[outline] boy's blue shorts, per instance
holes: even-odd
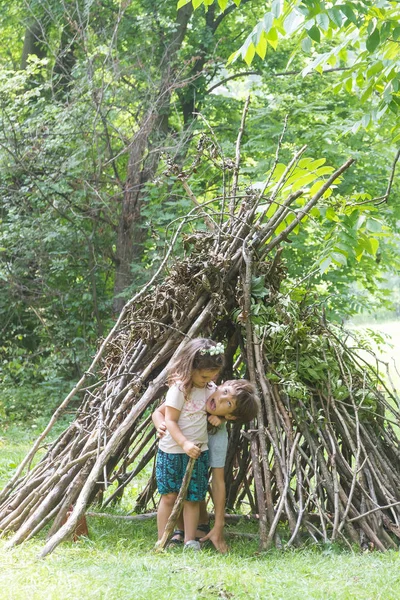
[[[158,449],[156,464],[156,476],[158,492],[162,495],[179,492],[188,462],[189,457],[186,453],[174,454],[168,454]],[[194,502],[205,500],[208,484],[209,455],[208,450],[201,453],[200,457],[196,460],[189,485],[186,500]]]

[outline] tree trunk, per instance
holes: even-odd
[[[160,67],[160,83],[156,99],[147,112],[142,122],[139,130],[133,138],[131,143],[120,217],[118,227],[116,247],[116,272],[114,290],[114,301],[113,308],[116,315],[120,312],[125,303],[124,297],[118,297],[133,283],[132,266],[135,262],[140,262],[143,252],[143,242],[145,238],[145,232],[141,216],[142,205],[145,200],[144,185],[153,178],[156,172],[161,151],[160,140],[166,135],[168,128],[169,107],[171,95],[176,84],[175,79],[175,58],[185,36],[187,27],[192,11],[192,5],[188,4],[180,9],[177,14],[177,28],[172,39],[163,56]],[[150,155],[149,150],[153,143],[153,147]]]
[[[69,24],[63,28],[61,36],[60,43],[53,72],[57,77],[54,88],[56,92],[61,94],[66,92],[72,80],[72,70],[76,62],[75,49],[76,44],[74,38],[74,33]]]
[[[25,32],[24,43],[21,61],[21,69],[25,70],[27,66],[27,60],[30,55],[34,55],[39,58],[43,58],[46,56],[46,52],[43,43],[44,32],[41,24],[38,20],[34,19],[27,24]]]

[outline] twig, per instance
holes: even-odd
[[[242,114],[242,118],[236,142],[235,163],[234,165],[233,176],[231,197],[230,204],[230,208],[229,210],[232,223],[233,221],[235,206],[236,196],[238,187],[238,183],[240,163],[241,142],[244,130],[245,122],[250,102],[250,94],[246,100]]]

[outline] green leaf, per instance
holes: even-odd
[[[326,211],[326,218],[331,221],[338,222],[340,221],[340,219],[337,214],[337,213],[332,207],[328,207]]]
[[[265,35],[264,30],[263,23],[261,22],[259,22],[255,28],[254,28],[252,33],[253,33],[252,37],[254,45],[256,46],[259,44],[261,37]],[[254,31],[256,34],[255,38],[254,36]]]
[[[312,42],[310,38],[308,37],[304,37],[301,43],[301,44],[303,51],[308,54],[310,53],[312,46]]]
[[[369,218],[366,223],[366,226],[367,230],[373,233],[378,233],[382,231],[382,223],[377,220],[373,218]]]
[[[300,20],[298,15],[293,9],[288,15],[285,19],[284,22],[284,28],[286,33],[290,34],[294,32],[297,28],[300,23]]]
[[[375,84],[371,83],[362,95],[360,99],[361,104],[365,103],[368,100],[372,94],[374,90],[374,85]]]
[[[357,18],[355,14],[349,4],[345,4],[340,6],[340,9],[342,13],[346,16],[349,21],[356,25],[357,25]]]
[[[320,28],[324,31],[328,30],[329,26],[329,18],[327,14],[325,13],[319,13],[316,17],[317,24],[318,24]]]
[[[218,4],[222,11],[225,11],[226,8],[228,3],[228,0],[218,0]]]
[[[332,8],[327,11],[330,18],[333,23],[339,27],[343,26],[342,25],[342,15],[340,11],[336,8]]]
[[[320,263],[320,273],[323,274],[327,272],[332,262],[332,260],[331,256],[329,256],[325,258]]]
[[[177,4],[177,9],[179,9],[183,6],[187,5],[191,0],[179,0]]]
[[[271,7],[271,11],[275,18],[279,18],[280,15],[282,11],[283,4],[283,0],[273,0]]]
[[[320,33],[320,31],[316,25],[315,25],[309,29],[308,32],[307,31],[309,37],[314,41],[319,43],[321,38]]]
[[[240,51],[234,51],[229,57],[227,61],[227,64],[233,64],[237,59],[240,53],[238,52]]]
[[[275,51],[278,45],[278,36],[277,32],[275,28],[271,28],[266,37],[268,42],[273,48]]]
[[[339,252],[332,252],[331,256],[333,261],[334,262],[339,265],[343,265],[344,267],[347,263],[347,259],[345,255]]]
[[[310,157],[306,157],[304,158],[303,158],[299,161],[298,166],[299,167],[302,169],[303,169],[309,166],[312,162],[312,158]]]
[[[365,215],[360,215],[357,220],[355,225],[354,228],[356,230],[360,229],[363,225],[365,223],[366,217]]]
[[[292,186],[292,190],[295,191],[299,190],[302,187],[307,185],[312,182],[316,180],[316,175],[313,173],[307,173],[303,176],[298,178],[297,177]]]
[[[329,166],[324,166],[319,168],[318,168],[316,173],[319,177],[324,175],[331,174],[334,170],[334,168]]]
[[[318,159],[311,162],[309,166],[309,170],[313,170],[314,171],[326,163],[326,158],[320,158],[322,159]],[[329,168],[333,170],[332,166],[331,168],[330,166]]]
[[[365,113],[362,118],[361,120],[363,128],[367,128],[369,123],[370,123],[371,116],[369,113]]]
[[[192,4],[195,11],[203,2],[203,0],[192,0]]]
[[[355,257],[358,262],[360,262],[362,257],[364,253],[364,249],[360,243],[355,249]]]
[[[247,65],[250,66],[253,60],[255,53],[255,47],[253,43],[251,43],[248,48],[246,53],[244,57],[244,59]]]
[[[378,28],[375,28],[375,29],[367,39],[366,43],[366,47],[369,52],[373,53],[378,46],[380,42],[380,33]]]
[[[263,34],[260,38],[259,42],[255,48],[257,54],[263,59],[265,58],[267,49],[267,40],[265,34]]]
[[[374,257],[379,247],[379,241],[375,238],[371,238],[373,237],[369,238],[369,242],[371,247],[371,253]]]
[[[380,73],[383,69],[383,65],[382,61],[379,60],[375,62],[368,68],[366,75],[367,73],[367,78],[369,79],[378,73]]]
[[[319,218],[321,214],[320,211],[320,210],[316,205],[315,208],[314,206],[310,212],[310,214],[312,217]]]
[[[255,297],[263,298],[264,297],[268,294],[268,290],[265,287],[265,276],[254,277],[253,275],[251,283],[251,295]]]
[[[269,13],[264,14],[263,21],[264,26],[264,30],[267,34],[273,25],[274,17],[271,12],[267,12]]]
[[[322,180],[317,180],[309,190],[308,193],[311,197],[315,195],[321,188],[324,184],[324,181]],[[315,216],[314,212],[314,208],[311,212],[312,215]],[[317,214],[319,217],[319,211],[317,208],[318,212]]]
[[[353,86],[353,81],[352,77],[350,77],[345,81],[345,85],[344,86],[347,92],[348,91],[350,93],[352,92]]]
[[[367,27],[367,31],[368,35],[371,35],[375,28],[376,28],[377,22],[376,18],[373,18],[369,20]]]

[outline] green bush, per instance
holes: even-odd
[[[71,383],[58,379],[52,380],[32,385],[26,384],[19,386],[9,386],[5,384],[0,384],[0,422],[27,423],[34,426],[36,422],[50,417],[68,393],[72,387]]]

